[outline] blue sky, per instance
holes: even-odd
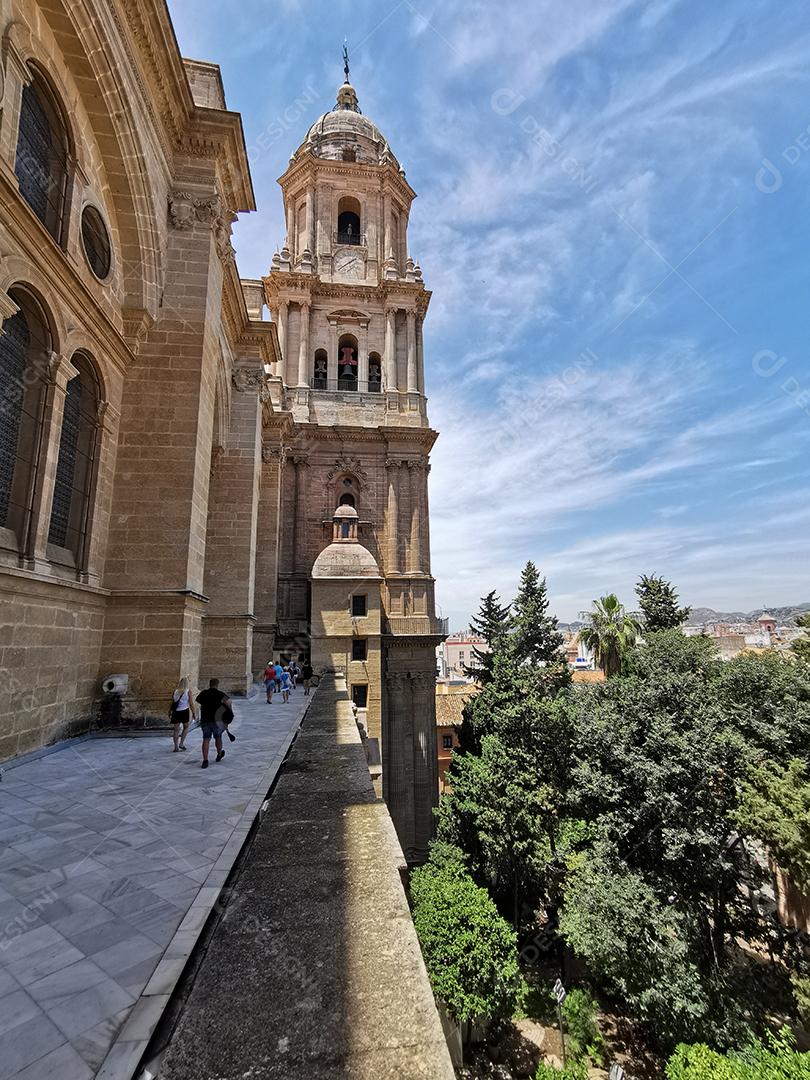
[[[259,210],[236,224],[235,241],[242,276],[263,274],[284,231],[277,179],[314,117],[331,107],[341,75],[340,48],[347,35],[361,107],[384,131],[419,196],[411,214],[410,245],[434,294],[425,331],[430,419],[439,432],[431,478],[433,564],[440,607],[460,629],[489,588],[512,597],[522,563],[532,557],[547,576],[554,611],[567,620],[609,590],[632,606],[639,573],[664,573],[690,604],[742,610],[810,600],[810,364],[807,353],[810,282],[807,229],[810,207],[810,16],[802,2],[659,0],[502,0],[264,0],[169,0],[183,54],[221,63],[229,107],[243,113]]]

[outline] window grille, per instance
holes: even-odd
[[[20,116],[15,170],[22,196],[39,219],[58,242],[60,238],[67,175],[67,164],[63,133],[57,114],[38,87],[36,80],[23,88]]]
[[[26,361],[30,340],[30,335],[24,315],[20,311],[4,321],[0,338],[0,525],[7,526],[13,493],[23,407]]]
[[[80,374],[68,382],[66,391],[50,523],[48,542],[61,547],[68,547],[68,537],[73,499],[81,421],[82,386]]]

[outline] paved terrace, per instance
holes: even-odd
[[[190,733],[187,753],[172,754],[170,737],[93,738],[76,741],[5,770],[0,789],[0,1077],[27,1080],[129,1080],[193,948],[295,734],[309,699],[298,689],[285,706],[278,695],[269,707],[262,696],[236,704],[235,743],[226,742],[226,760],[200,770],[200,731]]]
[[[451,1080],[453,1071],[400,878],[404,860],[386,806],[375,797],[343,679],[321,685],[240,869],[230,884],[223,915],[211,938],[195,979],[174,997],[180,1018],[175,1030],[162,1033],[169,1050],[149,1068],[162,1080]]]

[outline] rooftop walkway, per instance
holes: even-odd
[[[153,1067],[160,1080],[391,1080],[452,1080],[454,1074],[399,875],[405,863],[386,806],[376,798],[342,678],[322,682],[245,857],[231,884],[222,916],[211,936],[193,982],[179,989],[174,1004],[180,1016],[176,1028],[164,1036],[169,1049]]]
[[[169,736],[107,737],[78,740],[5,769],[0,792],[0,1079],[39,1080],[130,1080],[212,910],[221,902],[220,892],[236,860],[310,701],[299,688],[285,706],[278,695],[269,707],[262,694],[236,705],[235,743],[226,742],[226,759],[209,767],[201,771],[200,730],[190,733],[188,752],[173,754]]]

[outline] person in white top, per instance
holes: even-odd
[[[190,690],[188,677],[184,676],[179,681],[173,693],[172,701],[169,712],[173,727],[173,734],[174,752],[186,750],[185,741],[190,725],[191,717],[197,718],[197,708]]]

